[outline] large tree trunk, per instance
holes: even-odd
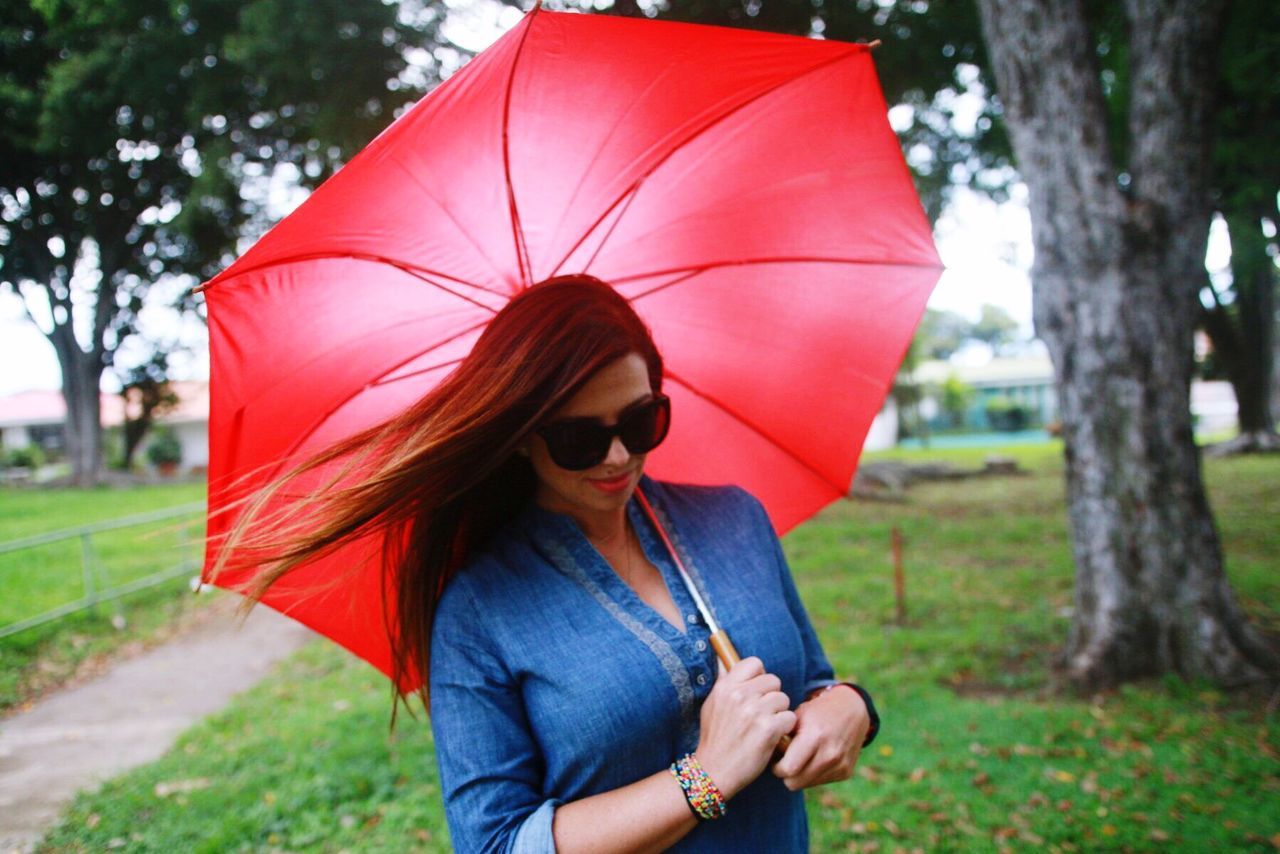
[[[72,467],[74,482],[80,486],[94,486],[100,482],[102,471],[102,444],[101,407],[99,386],[104,367],[100,357],[82,351],[71,333],[70,324],[55,327],[52,337],[62,372],[62,391],[66,405],[65,433],[68,457]]]
[[[1189,408],[1194,333],[1207,237],[1207,128],[1214,56],[1225,0],[1131,0],[1129,162],[1124,187],[1108,141],[1107,114],[1091,35],[1080,0],[979,0],[986,38],[1019,169],[1029,189],[1035,251],[1033,305],[1037,333],[1047,344],[1056,370],[1066,451],[1066,483],[1076,573],[1075,620],[1063,660],[1066,678],[1087,691],[1169,671],[1232,685],[1280,671],[1280,650],[1248,625],[1224,577],[1220,545],[1203,486]]]
[[[1240,436],[1214,447],[1211,452],[1216,454],[1280,450],[1280,437],[1275,434],[1275,421],[1271,411],[1276,279],[1273,260],[1268,252],[1270,242],[1262,232],[1261,221],[1267,210],[1260,208],[1246,211],[1228,211],[1226,217],[1232,248],[1231,264],[1235,301],[1230,307],[1219,304],[1202,312],[1202,325],[1213,344],[1215,354],[1231,382],[1237,401]]]

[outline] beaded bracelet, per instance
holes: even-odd
[[[726,813],[726,804],[721,792],[702,767],[693,753],[687,753],[669,767],[684,792],[687,801],[696,816],[703,821],[721,818]]]

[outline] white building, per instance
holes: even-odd
[[[60,391],[37,390],[0,398],[0,448],[15,448],[35,444],[50,452],[60,452],[64,447],[65,402]],[[209,401],[207,382],[174,382],[171,387],[179,399],[178,405],[157,419],[157,423],[172,430],[182,449],[181,471],[205,469],[208,464],[208,435]],[[103,393],[101,397],[102,424],[105,429],[122,428],[125,418],[124,402],[119,395]],[[146,438],[137,458],[145,460]]]

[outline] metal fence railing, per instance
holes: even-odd
[[[0,608],[0,639],[198,571],[203,561],[204,502],[199,502],[0,543],[0,590],[6,591],[4,607]],[[67,592],[79,592],[79,597],[65,602]],[[79,562],[79,573],[74,572],[74,563]],[[143,530],[149,527],[157,528],[149,534]],[[43,607],[37,614],[24,614]],[[188,519],[186,523],[163,525]],[[57,600],[55,607],[44,607]]]

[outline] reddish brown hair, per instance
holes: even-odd
[[[402,686],[414,673],[422,676],[417,693],[429,710],[428,671],[431,629],[440,595],[467,558],[531,498],[537,481],[528,459],[514,451],[528,433],[570,398],[603,366],[634,351],[646,360],[652,390],[660,391],[664,365],[647,327],[625,299],[605,283],[585,274],[552,278],[522,291],[494,316],[467,357],[440,384],[401,414],[332,445],[256,492],[222,543],[210,575],[249,559],[258,569],[244,589],[246,611],[283,575],[357,537],[381,533],[384,590],[395,589],[397,606],[387,621],[393,648],[393,728]],[[281,488],[322,466],[340,466],[341,474],[280,507]]]

